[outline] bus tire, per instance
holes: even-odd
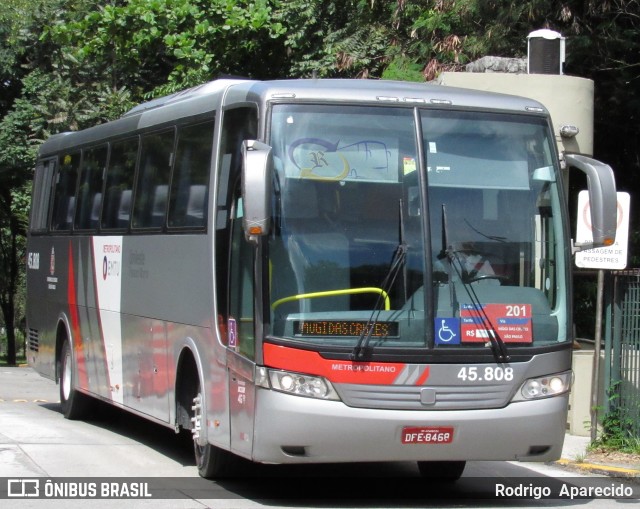
[[[203,399],[199,388],[198,393],[193,400],[192,411],[192,421],[193,425],[192,430],[195,461],[200,476],[207,479],[216,479],[232,477],[235,473],[236,467],[236,457],[230,452],[222,449],[211,444],[206,441],[202,444],[203,438],[199,435],[202,429],[204,412],[203,403]]]
[[[62,346],[59,362],[59,391],[61,407],[62,412],[65,418],[72,420],[82,419],[87,416],[90,406],[90,401],[89,397],[79,392],[76,388],[75,371],[73,368],[73,353],[69,341],[65,339]]]
[[[418,461],[417,463],[420,474],[424,478],[447,482],[452,482],[456,481],[461,477],[466,465],[466,461]]]

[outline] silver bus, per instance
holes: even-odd
[[[581,155],[558,153],[547,110],[530,99],[432,85],[368,80],[219,80],[135,107],[118,120],[78,132],[54,135],[41,146],[35,172],[27,255],[27,297],[28,361],[37,372],[59,383],[62,413],[72,420],[88,415],[96,398],[192,436],[199,473],[208,478],[229,475],[242,457],[261,464],[416,461],[422,475],[457,479],[469,460],[550,461],[561,456],[571,378],[572,317],[571,257],[576,248],[570,238],[561,165],[576,167],[588,174],[595,247],[612,243],[615,236],[615,184],[610,167]]]

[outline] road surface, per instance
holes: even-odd
[[[119,508],[127,507],[180,508],[332,507],[476,507],[480,497],[484,507],[538,506],[549,507],[582,506],[619,508],[620,501],[612,499],[572,500],[567,497],[548,499],[541,490],[547,487],[555,493],[567,486],[589,486],[609,480],[583,476],[549,465],[502,462],[469,462],[462,479],[454,484],[429,483],[420,478],[415,463],[296,466],[271,466],[247,464],[241,477],[212,482],[199,478],[187,438],[182,440],[171,429],[153,424],[120,410],[101,406],[91,421],[70,421],[63,418],[60,409],[57,384],[41,377],[30,368],[0,368],[0,499],[2,508],[86,508],[88,500],[58,499],[40,499],[8,495],[10,482],[13,495],[26,495],[34,487],[19,480],[38,481],[38,494],[54,494],[54,483],[59,495],[65,493],[95,495],[106,485],[135,494],[146,494],[141,486],[151,492],[152,498],[90,500],[90,507]],[[511,500],[496,496],[497,485],[505,485],[508,491],[516,486],[529,491],[524,500]]]

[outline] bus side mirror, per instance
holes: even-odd
[[[617,221],[617,194],[614,174],[610,166],[586,156],[578,154],[564,154],[567,165],[579,169],[587,175],[588,192],[590,205],[593,242],[589,243],[575,243],[574,252],[605,246],[610,246],[614,244],[615,240]]]
[[[257,245],[259,237],[269,234],[271,223],[271,194],[273,163],[271,147],[263,143],[253,140],[245,140],[242,145],[242,177],[243,221],[243,227],[246,239]]]

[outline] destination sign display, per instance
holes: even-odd
[[[293,322],[294,328],[294,334],[297,336],[321,336],[344,337],[359,337],[366,333],[368,321],[340,320],[302,320]],[[370,325],[371,329],[371,337],[397,337],[399,334],[399,326],[398,322],[377,322]]]

